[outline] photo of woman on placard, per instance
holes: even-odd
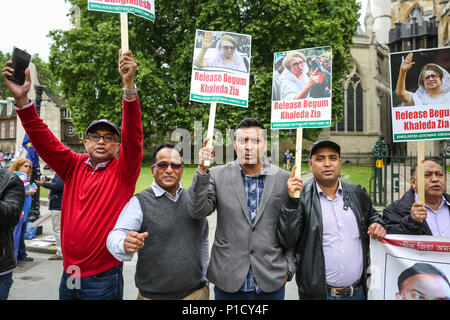
[[[229,34],[222,34],[219,39],[217,33],[213,33],[208,31],[197,35],[196,47],[201,47],[194,61],[194,65],[199,68],[210,67],[215,67],[224,68],[241,71],[242,72],[248,72],[248,62],[243,59],[249,55],[250,43],[250,39]],[[207,51],[214,51],[211,53]]]
[[[286,101],[310,98],[326,98],[331,97],[332,73],[332,55],[330,47],[319,47],[315,48],[311,48],[275,53],[272,90],[272,101]]]
[[[411,52],[406,57],[402,57],[396,88],[396,96],[402,101],[404,106],[423,105],[446,105],[450,104],[450,74],[443,68],[437,64],[433,63],[429,63],[423,66],[418,78],[418,89],[414,92],[406,91],[406,77],[409,70],[412,69],[415,63],[413,60],[413,53]]]

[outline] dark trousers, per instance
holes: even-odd
[[[224,291],[220,289],[216,286],[214,288],[215,296],[215,300],[284,300],[285,294],[285,284],[279,290],[272,292],[262,292],[257,294],[255,291],[248,292],[238,291],[234,293],[229,293]]]

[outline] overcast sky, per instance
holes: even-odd
[[[11,1],[0,0],[0,50],[5,53],[12,52],[14,46],[25,50],[32,55],[37,53],[43,60],[48,61],[50,50],[51,39],[46,36],[49,31],[57,29],[67,30],[71,28],[70,18],[67,16],[71,5],[63,0],[9,0]],[[362,22],[365,15],[365,4],[368,0],[356,0],[363,3],[360,22]],[[156,6],[156,19],[158,14]]]
[[[9,0],[11,1],[0,0],[0,50],[5,53],[12,52],[14,46],[25,50],[32,55],[38,53],[43,60],[48,61],[50,50],[51,39],[46,37],[50,30],[59,29],[67,30],[71,26],[69,17],[67,15],[71,6],[63,0]]]

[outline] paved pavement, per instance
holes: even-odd
[[[14,270],[13,277],[14,282],[10,291],[9,300],[58,300],[58,291],[62,270],[62,261],[58,260],[47,260],[54,252],[53,246],[48,249],[41,249],[37,252],[33,243],[41,240],[52,235],[51,219],[47,219],[43,224],[43,230],[42,235],[37,236],[36,239],[26,241],[28,255],[35,259],[31,262],[19,262],[17,268]],[[134,280],[135,268],[137,260],[137,254],[132,261],[125,262],[123,271],[124,277],[124,300],[135,300],[138,293]],[[298,300],[297,286],[294,279],[286,284],[286,289],[285,300]],[[214,214],[208,217],[210,231],[209,233],[210,247],[212,246],[216,225],[216,216]],[[48,207],[46,203],[41,200],[41,216],[45,215],[48,211]],[[211,294],[209,299],[214,299],[214,293],[213,286],[211,283],[210,290]]]

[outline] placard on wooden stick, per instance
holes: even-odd
[[[247,35],[223,31],[210,31],[197,29],[194,44],[194,52],[191,81],[190,96],[190,100],[200,102],[210,103],[210,109],[207,136],[208,140],[207,147],[211,147],[213,141],[216,106],[218,102],[225,104],[243,107],[248,107],[249,78],[251,51],[251,36]],[[222,51],[217,48],[223,45],[231,48],[226,55]],[[209,167],[212,163],[209,161],[204,161],[203,165]],[[233,42],[245,44],[245,46],[233,46]],[[232,52],[232,58],[229,57],[229,52]]]
[[[93,11],[98,11],[112,13],[120,13],[121,29],[121,48],[123,52],[129,50],[128,31],[128,18],[127,14],[131,13],[135,15],[149,20],[154,21],[155,15],[154,0],[146,0],[134,1],[123,3],[119,1],[115,2],[111,1],[106,2],[103,0],[88,0],[88,10]]]
[[[216,112],[216,102],[212,102],[210,105],[210,109],[208,125],[207,138],[209,139],[207,143],[207,147],[211,147],[214,133],[215,116]],[[204,162],[204,166],[209,167],[211,164],[212,163],[208,160],[207,160],[205,161]]]
[[[331,47],[318,47],[314,48],[307,48],[274,53],[272,92],[271,125],[271,129],[296,129],[295,176],[300,177],[301,173],[303,128],[317,128],[330,127],[331,123],[332,99],[331,95],[332,85],[331,67],[332,63],[332,51]],[[314,80],[313,88],[305,88],[304,83],[307,83],[310,79]],[[305,64],[309,59],[313,62],[309,67]],[[300,193],[298,190],[294,195],[296,198],[300,198]],[[321,60],[321,67],[316,60],[318,56]]]
[[[122,52],[127,51],[129,50],[128,31],[128,14],[126,13],[120,13],[121,29],[121,46]]]
[[[418,200],[424,204],[425,204],[425,191],[424,182],[425,178],[424,165],[425,143],[425,141],[418,141],[417,143],[418,148],[417,163],[417,188]]]
[[[301,126],[300,125],[298,129],[297,127],[296,138],[296,148],[295,163],[296,167],[295,174],[296,178],[301,176],[301,172],[302,152],[302,142],[303,130]],[[295,198],[300,198],[300,191],[296,191],[294,195]]]

